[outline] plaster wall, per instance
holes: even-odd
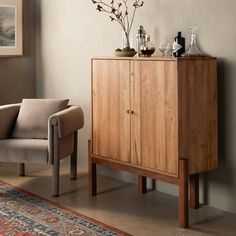
[[[24,32],[23,39],[24,55],[19,57],[13,57],[15,56],[7,57],[0,57],[0,105],[20,102],[24,98],[28,98],[35,97],[36,93],[36,57],[35,53],[36,49],[35,26],[36,4],[35,0],[24,0],[23,21]]]

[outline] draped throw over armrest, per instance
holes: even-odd
[[[71,134],[80,129],[84,126],[84,117],[83,112],[81,108],[77,106],[72,106],[62,111],[56,113],[49,118],[49,125],[52,126],[58,126],[58,137],[61,138],[62,138]]]
[[[13,129],[19,112],[20,106],[22,104],[10,104],[12,105],[8,105],[0,106],[0,139],[4,139],[9,138]]]

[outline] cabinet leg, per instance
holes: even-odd
[[[89,195],[90,197],[95,196],[96,196],[97,192],[97,186],[96,169],[96,164],[94,163],[93,162],[91,155],[91,143],[90,139],[88,143],[89,159],[89,169],[88,167],[89,171]]]
[[[180,159],[179,162],[179,226],[183,228],[188,228],[189,226],[189,222],[188,203],[188,160],[184,159]]]
[[[19,176],[25,176],[25,164],[24,163],[20,163],[19,166]]]
[[[156,180],[154,179],[152,179],[152,190],[155,191],[156,189]]]
[[[143,194],[147,192],[147,188],[146,183],[147,182],[146,177],[142,176],[138,176],[138,192],[142,194]]]
[[[190,208],[194,209],[198,209],[199,207],[199,174],[193,174],[192,176],[191,174],[189,178],[190,182]]]

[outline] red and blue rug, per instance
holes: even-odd
[[[33,194],[17,188],[0,180],[0,236],[29,236],[33,235],[48,236],[70,235],[87,236],[130,236],[128,234],[90,218],[79,213],[65,208],[57,204]]]

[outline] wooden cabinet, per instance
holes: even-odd
[[[190,206],[196,207],[198,203],[198,173],[212,170],[217,168],[217,129],[216,58],[200,58],[98,58],[92,59],[92,134],[90,146],[89,164],[90,172],[90,189],[91,195],[96,195],[96,163],[132,172],[139,175],[141,189],[145,187],[145,176],[180,185],[180,214],[180,226],[187,227],[186,205],[188,190],[188,175],[190,183]]]

